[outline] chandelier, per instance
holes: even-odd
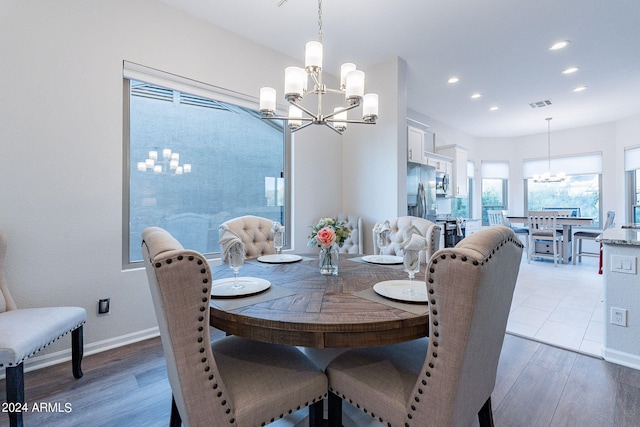
[[[162,150],[162,158],[158,159],[158,151],[154,150],[148,152],[148,158],[144,161],[136,163],[138,171],[145,172],[150,171],[157,174],[171,174],[180,175],[191,172],[191,164],[183,164],[182,167],[179,163],[179,153],[174,152],[170,149],[166,148]]]
[[[552,119],[551,117],[544,119],[547,121],[548,133],[548,171],[542,174],[543,175],[534,174],[533,178],[534,182],[545,183],[563,182],[567,178],[564,172],[560,172],[556,175],[551,175],[551,167],[550,144],[550,122]]]
[[[276,89],[269,87],[260,88],[260,111],[263,119],[285,120],[293,133],[310,125],[325,125],[340,134],[347,129],[347,123],[368,124],[375,124],[378,117],[378,95],[374,93],[364,93],[365,72],[356,69],[356,65],[352,63],[342,64],[340,71],[340,89],[330,89],[322,82],[322,57],[323,53],[322,38],[322,0],[318,0],[318,41],[307,42],[305,49],[305,68],[292,66],[285,69],[285,84],[284,97],[290,104],[287,117],[276,116]],[[328,93],[340,94],[345,97],[345,105],[336,107],[331,112],[323,113],[323,96]],[[317,98],[317,112],[313,112],[300,103],[308,94],[315,94]],[[347,120],[347,112],[362,105],[362,120]],[[313,90],[307,90],[308,79],[312,78]]]

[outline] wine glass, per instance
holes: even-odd
[[[408,250],[404,249],[403,258],[404,271],[408,273],[409,279],[409,288],[403,291],[403,293],[409,295],[413,296],[419,294],[413,288],[413,282],[415,275],[420,269],[420,265],[421,251],[413,250]]]
[[[382,230],[384,231],[379,231],[375,233],[376,240],[376,244],[379,249],[379,253],[383,258],[384,256],[384,251],[385,249],[388,245],[388,237],[389,231],[387,230]]]
[[[274,245],[277,254],[281,254],[282,249],[283,245],[283,231],[279,231],[274,233]]]
[[[230,268],[234,271],[234,282],[231,289],[240,289],[244,287],[243,283],[242,285],[238,280],[239,269],[243,266],[245,254],[244,253],[244,245],[241,243],[234,243],[230,248],[228,254],[228,260]]]

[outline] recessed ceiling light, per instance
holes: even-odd
[[[500,108],[497,106],[493,106],[488,109],[491,111],[496,111]]]
[[[471,99],[477,99],[482,97],[482,94],[478,93],[475,93],[471,95]]]
[[[570,42],[569,40],[563,40],[555,43],[548,49],[551,50],[556,50],[561,49],[567,46]]]
[[[562,71],[562,74],[571,74],[576,72],[580,68],[576,67],[571,67]]]
[[[581,92],[587,89],[587,86],[586,86],[582,85],[584,86],[579,86],[572,90],[575,92]]]
[[[449,78],[448,81],[449,84],[453,84],[458,82],[459,80],[459,78],[454,76],[454,77]]]

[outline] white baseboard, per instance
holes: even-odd
[[[606,361],[624,366],[638,370],[640,370],[640,356],[633,354],[611,349],[604,347],[603,350],[603,356]]]
[[[84,346],[84,356],[91,355],[151,338],[159,336],[159,331],[158,327],[143,330],[128,334],[89,344]],[[55,352],[29,358],[24,362],[24,371],[27,372],[36,370],[71,360],[71,348],[64,350]],[[3,374],[0,378],[4,378]]]

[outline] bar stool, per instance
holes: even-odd
[[[581,263],[583,256],[596,257],[600,257],[600,251],[596,252],[587,252],[582,250],[582,244],[583,240],[594,240],[606,229],[613,227],[615,216],[615,211],[608,211],[604,228],[602,230],[588,231],[578,231],[573,234],[573,240],[574,238],[573,247],[572,261],[575,266],[578,257]]]

